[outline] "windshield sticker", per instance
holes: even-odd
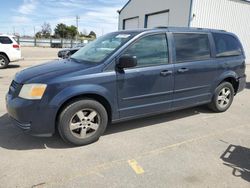
[[[120,34],[115,37],[117,38],[122,38],[126,39],[126,38],[130,37],[130,34]]]

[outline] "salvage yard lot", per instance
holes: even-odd
[[[37,138],[24,134],[17,128],[11,125],[6,114],[4,98],[12,79],[17,71],[57,58],[58,49],[42,48],[31,48],[27,47],[22,49],[24,60],[10,64],[8,69],[0,70],[0,174],[0,187],[6,188],[11,187],[107,187],[235,187],[249,187],[250,179],[250,78],[248,78],[247,88],[236,96],[232,106],[227,112],[218,114],[210,112],[206,107],[198,107],[117,124],[109,126],[107,130],[98,142],[87,146],[79,147],[71,147],[63,142],[58,135],[48,138]],[[247,66],[247,75],[250,75],[250,66]]]

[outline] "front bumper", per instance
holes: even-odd
[[[12,123],[13,124],[20,128],[25,132],[32,135],[37,136],[51,136],[54,134],[55,130],[55,125],[56,109],[48,107],[50,106],[45,104],[44,104],[39,100],[26,100],[18,97],[14,97],[8,93],[6,96],[6,107]]]

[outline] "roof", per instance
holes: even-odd
[[[123,9],[124,10],[127,6],[132,0],[129,0],[122,8],[122,9],[118,11],[119,15]]]
[[[0,35],[0,36],[9,37],[16,37],[13,35],[1,34]]]

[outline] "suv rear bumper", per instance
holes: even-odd
[[[11,50],[11,51],[8,55],[10,62],[17,61],[22,59],[21,53],[21,49],[15,49]]]

